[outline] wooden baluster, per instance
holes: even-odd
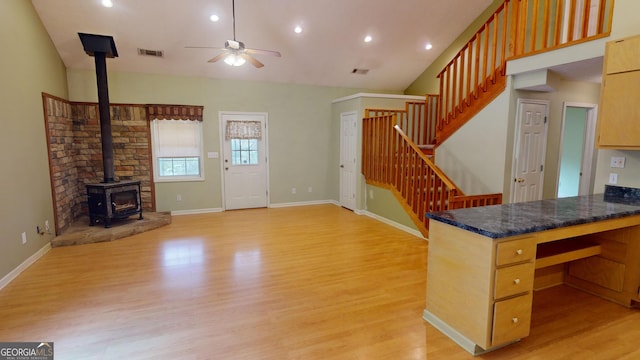
[[[484,43],[482,57],[483,68],[482,73],[482,83],[481,81],[483,91],[487,91],[487,84],[488,66],[489,56],[488,58],[489,50],[489,24],[485,23],[483,34],[484,34],[483,39]]]
[[[508,50],[507,49],[507,35],[509,28],[509,6],[510,2],[507,0],[503,5],[504,7],[502,13],[502,38],[500,54],[501,58],[500,59],[500,75],[504,76],[506,73],[506,58]]]
[[[584,0],[583,6],[584,6],[582,18],[582,25],[581,38],[583,39],[587,37],[588,37],[590,13],[591,7],[591,0]]]
[[[466,80],[465,103],[467,107],[471,106],[472,100],[472,89],[471,85],[473,81],[472,79],[473,75],[472,72],[473,56],[473,52],[472,43],[468,43],[466,47],[467,54],[468,58],[466,64],[467,64],[466,75]]]
[[[537,41],[537,32],[538,20],[539,0],[532,0],[533,9],[532,10],[532,15],[529,21],[531,28],[531,34],[530,36],[531,42],[529,51],[533,52],[538,50]]]
[[[569,0],[570,2],[569,13],[568,34],[567,38],[567,42],[570,42],[574,40],[574,32],[576,12],[576,0]]]
[[[496,12],[493,17],[493,25],[492,48],[492,52],[491,71],[490,69],[491,75],[491,81],[494,85],[496,81],[497,58],[498,36],[498,13]]]
[[[563,25],[563,21],[564,15],[563,17],[564,5],[563,7],[564,1],[559,0],[556,0],[556,7],[555,30],[555,34],[554,39],[553,46],[558,46],[561,42],[562,29]]]
[[[473,90],[474,95],[474,99],[478,99],[479,95],[479,89],[482,82],[482,78],[480,74],[480,70],[481,52],[480,53],[481,45],[481,38],[479,34],[476,34],[474,39],[475,43],[475,69],[473,77],[474,79],[474,92]]]
[[[596,34],[597,35],[604,33],[605,31],[604,27],[605,13],[606,0],[599,0],[598,10],[598,14]]]
[[[457,94],[457,90],[458,82],[457,84],[458,70],[458,66],[459,56],[456,56],[453,61],[452,67],[451,80],[451,100],[452,104],[451,109],[451,116],[454,120],[457,116],[457,112],[458,106],[456,94]]]
[[[450,88],[449,90],[450,84],[449,78],[450,74],[450,66],[448,66],[446,71],[445,74],[445,91],[443,95],[444,95],[444,111],[445,117],[444,126],[448,125],[450,118]]]
[[[459,90],[457,104],[458,102],[458,111],[462,114],[465,105],[464,98],[466,95],[464,83],[466,79],[465,72],[465,58],[467,53],[465,44],[465,49],[463,49],[459,58],[460,66],[459,64],[458,85]]]
[[[545,0],[544,8],[543,21],[543,25],[542,44],[542,49],[546,49],[549,48],[548,40],[549,36],[550,20],[550,0]]]
[[[517,22],[518,26],[518,36],[516,40],[517,47],[516,56],[522,55],[526,51],[525,46],[527,37],[527,33],[528,9],[528,0],[520,0],[520,4]]]

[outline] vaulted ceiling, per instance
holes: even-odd
[[[243,41],[247,47],[280,51],[283,57],[256,56],[266,66],[258,69],[246,64],[240,67],[231,67],[223,62],[209,63],[209,59],[218,54],[219,50],[184,48],[188,46],[223,47],[225,41],[233,38],[232,0],[112,0],[113,7],[101,6],[101,0],[31,0],[66,66],[75,69],[94,69],[93,59],[85,54],[78,36],[79,32],[113,36],[120,57],[108,60],[108,71],[135,72],[329,86],[402,91],[410,85],[492,1],[486,0],[235,0],[236,39]],[[163,58],[138,55],[138,48],[163,51]],[[353,69],[369,69],[367,74],[353,74]],[[216,23],[209,20],[213,13],[221,18]],[[363,42],[366,35],[373,37],[369,43]],[[301,26],[302,32],[294,33],[295,26]],[[424,49],[427,42],[434,47],[430,50]]]

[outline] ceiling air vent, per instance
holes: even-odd
[[[163,51],[161,50],[152,50],[140,48],[138,48],[138,54],[144,56],[150,56],[163,58]]]
[[[369,69],[364,69],[354,68],[351,73],[353,74],[366,75],[369,71]]]

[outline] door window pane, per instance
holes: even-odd
[[[241,139],[231,138],[231,155],[232,165],[258,165],[259,161],[258,160],[258,139]]]

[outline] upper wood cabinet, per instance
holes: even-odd
[[[639,70],[640,70],[640,36],[637,36],[629,38],[608,42],[606,45],[606,55],[604,74],[611,74]]]
[[[640,35],[629,38],[608,42],[606,46],[603,70],[598,126],[597,147],[603,148],[640,150]]]

